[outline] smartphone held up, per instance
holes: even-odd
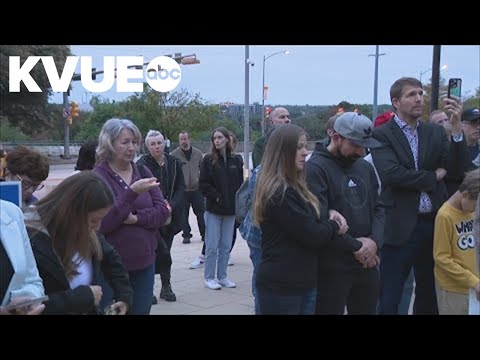
[[[460,78],[450,78],[448,84],[448,98],[450,98],[453,96],[460,98],[461,98],[461,93],[462,79]]]

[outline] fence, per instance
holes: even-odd
[[[20,141],[18,142],[3,142],[3,147],[7,152],[14,147],[20,145],[26,146],[32,148],[49,157],[59,157],[64,154],[64,142],[52,142],[44,141],[46,142],[28,141]],[[198,148],[203,153],[209,153],[211,149],[211,142],[191,142],[191,146]],[[70,155],[74,157],[78,157],[79,150],[83,142],[70,143]],[[243,142],[238,142],[236,152],[243,153]],[[315,141],[310,141],[307,146],[308,150],[313,150],[315,146]],[[180,145],[172,142],[172,143],[170,151],[171,151]],[[250,142],[249,152],[253,151],[254,142]]]

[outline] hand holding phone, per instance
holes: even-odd
[[[5,309],[9,312],[11,313],[24,308],[32,307],[36,305],[39,305],[48,300],[49,299],[48,295],[43,297],[37,298],[29,298],[25,297],[19,298],[13,300],[8,304],[6,305]]]
[[[450,78],[448,84],[448,98],[451,98],[451,96],[455,96],[456,97],[461,98],[461,93],[462,79],[460,78]]]

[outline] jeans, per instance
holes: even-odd
[[[259,263],[260,265],[262,251],[261,253],[261,248],[253,246],[251,243],[247,242],[250,252],[250,258],[252,262],[253,267],[252,280],[252,294],[254,297],[255,314],[260,316],[260,309],[257,292],[256,283],[256,274]]]
[[[151,310],[153,289],[154,287],[155,264],[151,264],[145,269],[129,271],[130,284],[134,292],[134,299],[132,307],[128,311],[128,315],[149,315]],[[100,305],[102,311],[113,302],[113,291],[102,275],[97,283],[102,287],[103,294]]]
[[[317,289],[315,288],[296,294],[291,294],[287,295],[283,294],[279,294],[263,288],[258,288],[257,291],[259,301],[260,311],[261,315],[313,315],[315,312]]]
[[[205,280],[214,280],[216,274],[217,279],[220,280],[227,278],[227,269],[230,249],[232,243],[234,223],[235,218],[234,215],[218,215],[205,211],[204,215],[205,217],[206,229],[205,238],[206,250],[204,276]]]

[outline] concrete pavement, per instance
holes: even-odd
[[[251,292],[252,265],[249,256],[248,246],[239,233],[231,255],[234,265],[228,267],[228,277],[236,283],[237,287],[232,289],[226,287],[219,290],[212,290],[205,288],[203,280],[203,267],[196,269],[189,269],[190,263],[200,254],[202,245],[195,215],[191,210],[189,218],[193,236],[190,244],[183,244],[181,232],[174,239],[171,252],[173,261],[171,278],[172,288],[178,300],[174,302],[167,302],[161,299],[157,305],[152,305],[151,315],[206,314],[226,314],[239,315],[254,314],[253,299]],[[34,194],[40,198],[73,172],[75,164],[55,164],[50,167],[49,177],[44,181],[45,187]],[[155,294],[158,298],[161,285],[159,275],[156,275],[155,284]]]
[[[230,314],[241,315],[254,314],[253,299],[251,292],[252,265],[249,256],[249,248],[238,232],[236,242],[231,254],[234,265],[228,267],[228,277],[237,284],[237,288],[223,288],[219,290],[213,290],[205,288],[203,280],[203,266],[198,269],[189,269],[189,265],[201,252],[202,244],[196,223],[196,217],[191,210],[189,218],[193,236],[190,244],[183,244],[180,232],[174,239],[171,252],[173,261],[172,272],[172,288],[177,298],[177,302],[167,302],[161,299],[157,305],[152,305],[151,315],[175,315],[179,314],[200,315]],[[159,275],[156,275],[155,295],[158,297],[161,285]]]

